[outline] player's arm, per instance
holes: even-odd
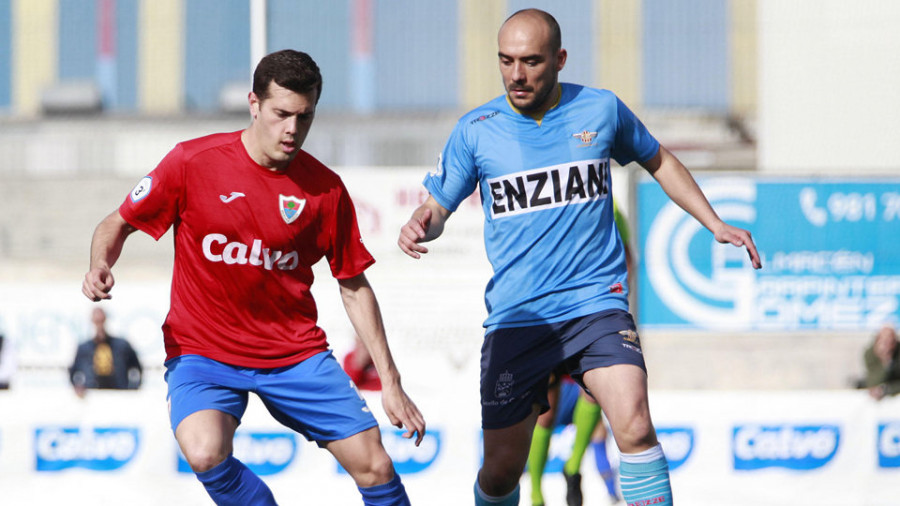
[[[85,296],[94,301],[111,298],[109,293],[114,284],[114,280],[111,269],[120,256],[125,239],[137,229],[127,223],[117,209],[100,222],[94,232],[91,245],[90,262],[90,267],[84,278],[82,289]]]
[[[410,438],[417,433],[415,445],[420,445],[425,433],[425,421],[418,409],[402,388],[399,373],[389,348],[381,314],[374,292],[365,275],[361,274],[352,278],[338,280],[343,304],[354,329],[371,356],[382,383],[382,403],[391,423],[398,428],[404,427],[408,430],[404,437]]]
[[[414,258],[419,258],[429,250],[420,244],[433,240],[441,235],[446,221],[452,213],[437,202],[430,194],[426,201],[414,211],[410,219],[401,229],[398,241],[399,248],[408,255]]]
[[[685,166],[670,152],[661,145],[656,155],[641,164],[657,181],[665,192],[674,202],[700,222],[704,226],[713,233],[716,240],[721,243],[729,243],[735,246],[745,246],[754,268],[761,269],[761,261],[749,231],[732,226],[726,223],[718,216]]]

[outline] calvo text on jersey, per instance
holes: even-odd
[[[202,240],[202,250],[206,259],[213,262],[222,262],[230,264],[261,266],[268,270],[275,268],[282,270],[292,270],[297,268],[299,264],[299,255],[295,250],[287,253],[277,250],[272,251],[268,248],[263,247],[261,239],[254,239],[251,246],[245,244],[238,241],[231,241],[223,234],[209,233]]]
[[[523,171],[494,178],[487,179],[491,200],[491,218],[499,218],[577,203],[582,203],[605,198],[609,193],[609,160],[596,159],[573,162]]]

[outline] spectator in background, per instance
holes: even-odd
[[[875,336],[872,345],[865,350],[864,357],[866,369],[866,377],[865,386],[869,391],[870,395],[877,400],[900,393],[900,357],[900,349],[896,329],[891,325],[884,325]]]
[[[91,321],[95,328],[93,338],[79,345],[72,365],[69,370],[70,380],[78,396],[83,397],[87,388],[100,389],[138,389],[142,380],[142,367],[135,351],[127,340],[109,335],[106,329],[106,312],[100,308],[94,308],[91,315]]]
[[[344,370],[354,383],[360,390],[379,391],[382,389],[380,378],[377,372],[373,359],[360,338],[356,335],[354,346],[344,357],[342,364]]]
[[[0,333],[0,390],[5,390],[9,388],[11,379],[16,370],[15,351],[13,344],[10,339]]]

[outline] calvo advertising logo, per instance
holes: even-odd
[[[690,427],[658,427],[656,430],[658,439],[661,445],[668,463],[670,472],[682,466],[690,458],[695,444],[694,429]]]
[[[58,471],[71,468],[81,468],[98,471],[108,471],[120,469],[134,458],[139,447],[139,430],[135,428],[108,427],[104,428],[53,427],[37,427],[35,431],[34,445],[37,471]]]
[[[750,424],[733,427],[733,454],[735,470],[755,470],[772,467],[799,470],[810,470],[823,467],[836,455],[840,442],[840,428],[835,425],[765,425]]]

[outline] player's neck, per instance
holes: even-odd
[[[241,132],[241,142],[248,156],[259,166],[273,172],[283,172],[290,165],[290,161],[282,163],[273,160],[265,155],[265,151],[261,148],[261,144],[256,137],[252,124],[252,125]]]

